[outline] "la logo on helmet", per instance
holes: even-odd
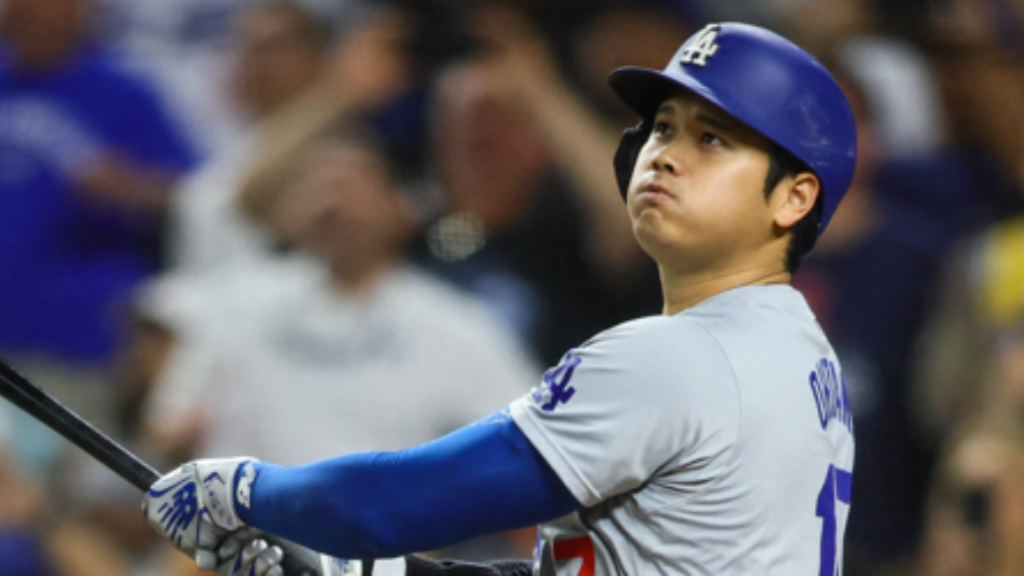
[[[683,50],[680,60],[681,64],[693,64],[704,67],[707,63],[707,59],[715,54],[718,50],[719,46],[716,42],[719,31],[719,25],[715,24],[710,24],[694,37],[688,45]]]

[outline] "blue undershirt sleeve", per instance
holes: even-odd
[[[424,445],[397,452],[363,452],[294,467],[285,467],[259,462],[251,494],[251,509],[237,504],[240,517],[250,525],[327,554],[342,558],[384,558],[440,548],[474,537],[529,526],[561,517],[579,508],[577,501],[516,425],[506,410]]]

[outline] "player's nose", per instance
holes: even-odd
[[[649,169],[659,172],[666,172],[672,175],[677,175],[680,167],[678,160],[674,156],[670,154],[667,146],[662,146],[654,150],[651,159]]]

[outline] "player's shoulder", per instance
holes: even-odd
[[[741,334],[775,334],[779,336],[791,330],[820,334],[820,327],[811,309],[801,293],[788,284],[744,286],[720,293],[681,313],[680,316],[688,318],[719,338]]]
[[[802,294],[789,284],[773,284],[769,285],[750,285],[737,287],[719,293],[707,299],[680,314],[702,319],[723,318],[738,315],[747,315],[759,313],[782,313],[803,318],[813,318],[813,314]]]
[[[623,323],[598,334],[578,348],[577,356],[589,356],[596,359],[611,356],[662,369],[668,368],[682,370],[695,364],[720,364],[724,367],[730,362],[731,348],[776,337],[786,340],[793,334],[818,340],[825,340],[813,314],[801,294],[788,285],[742,287],[720,293],[678,314],[645,317]]]
[[[585,343],[583,347],[590,347],[597,344],[636,341],[659,340],[670,334],[677,338],[701,338],[706,336],[706,332],[694,318],[683,315],[668,316],[664,315],[651,315],[624,322],[597,334]]]
[[[625,369],[631,372],[643,373],[652,377],[662,374],[683,374],[699,366],[707,367],[716,366],[727,368],[727,359],[714,335],[695,317],[680,314],[672,316],[648,316],[623,323],[598,334],[571,352],[577,357],[593,366]]]
[[[559,364],[546,372],[541,387],[530,397],[543,411],[552,406],[550,395],[559,387],[566,391],[571,377],[571,389],[578,392],[577,404],[609,402],[624,419],[639,418],[652,422],[662,416],[672,421],[701,422],[711,427],[730,426],[735,422],[739,397],[735,373],[730,358],[714,336],[693,318],[683,315],[646,317],[623,323],[598,334],[580,346],[567,352]]]

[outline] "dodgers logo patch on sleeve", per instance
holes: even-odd
[[[538,404],[541,410],[549,413],[554,411],[559,404],[566,404],[574,395],[576,391],[569,383],[576,368],[582,360],[574,354],[575,350],[570,350],[559,365],[546,371],[543,377],[543,384],[533,392],[532,398],[534,402]]]

